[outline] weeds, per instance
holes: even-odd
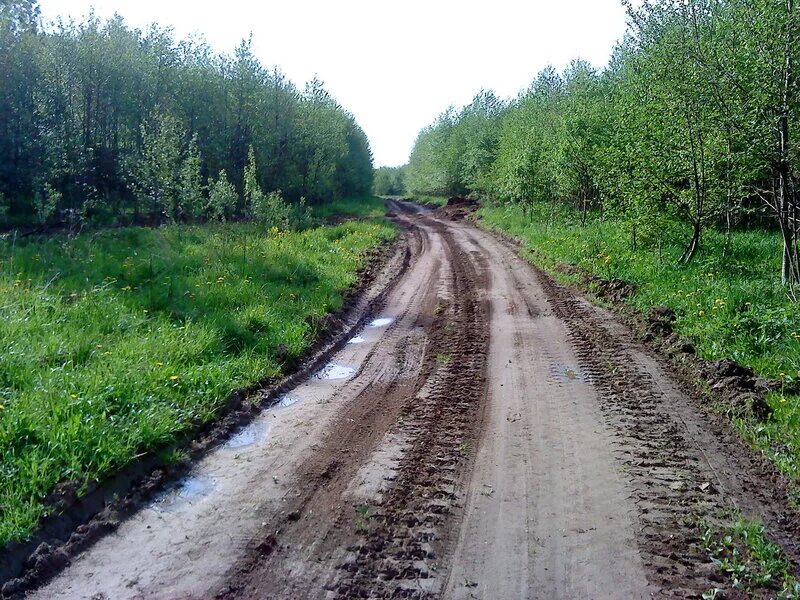
[[[356,530],[359,532],[365,532],[368,528],[368,523],[370,516],[370,510],[369,506],[365,505],[360,505],[355,507],[356,513]]]
[[[735,514],[725,519],[726,525],[718,527],[702,523],[702,543],[714,563],[729,580],[732,587],[752,597],[768,597],[786,600],[800,598],[800,583],[791,575],[791,566],[779,547],[766,538],[764,525],[746,520]],[[703,594],[703,598],[707,600],[724,597],[722,590],[714,589]]]

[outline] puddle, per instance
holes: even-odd
[[[189,476],[183,480],[174,488],[165,492],[154,501],[153,508],[162,511],[168,511],[185,502],[190,502],[199,500],[208,495],[214,488],[215,482],[212,478],[205,476]]]
[[[351,344],[361,344],[366,342],[366,340],[362,335],[361,337],[360,335],[353,338],[346,343]]]
[[[369,323],[367,327],[372,328],[379,328],[388,326],[394,322],[394,318],[378,318]]]
[[[252,445],[263,439],[266,435],[268,431],[268,424],[262,420],[257,420],[242,429],[230,438],[222,447],[226,449],[238,449]]]
[[[296,396],[288,395],[290,394],[286,394],[278,398],[277,407],[284,408],[289,407],[299,402],[300,398]]]
[[[558,382],[565,383],[588,383],[589,381],[588,377],[581,372],[581,371],[574,367],[559,366],[559,367],[551,367],[551,373]]]
[[[345,379],[351,377],[356,371],[354,368],[341,365],[331,362],[326,365],[325,367],[315,374],[314,378],[322,380],[332,380]]]

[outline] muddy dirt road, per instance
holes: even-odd
[[[480,598],[484,599],[697,597],[721,579],[700,546],[692,519],[732,506],[763,520],[791,556],[797,558],[796,522],[789,520],[758,464],[722,424],[702,414],[663,367],[625,326],[516,257],[513,247],[466,222],[396,203],[392,208],[404,230],[411,257],[368,326],[358,332],[321,372],[298,386],[196,466],[191,476],[88,550],[30,598]],[[395,263],[375,285],[385,286],[399,267]]]

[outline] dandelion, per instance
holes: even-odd
[[[171,376],[170,376],[169,380],[173,382],[175,382],[179,380],[179,376],[175,375]]]
[[[701,317],[705,316],[705,311],[701,310],[698,313],[699,316]]]

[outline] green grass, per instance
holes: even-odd
[[[344,217],[367,218],[377,219],[383,217],[386,211],[385,206],[385,202],[382,198],[375,196],[368,196],[363,198],[353,198],[343,199],[325,203],[313,209],[314,216],[322,220],[338,217]]]
[[[484,207],[478,213],[484,222],[523,240],[529,260],[550,271],[559,263],[571,263],[605,278],[618,278],[637,284],[639,290],[627,302],[644,313],[656,305],[669,305],[677,314],[676,331],[693,340],[700,356],[710,360],[729,358],[751,367],[761,375],[792,381],[800,377],[800,304],[791,301],[779,281],[781,243],[778,234],[764,231],[739,231],[732,235],[727,255],[723,256],[724,236],[716,231],[706,231],[703,249],[690,265],[682,267],[677,264],[682,248],[677,238],[659,250],[652,248],[632,249],[630,235],[617,223],[592,216],[583,227],[578,212],[562,209],[553,217],[550,206],[539,205],[526,217],[519,206]],[[740,418],[736,424],[745,436],[774,460],[779,467],[793,477],[800,477],[800,398],[775,393],[767,399],[774,410],[773,418],[763,424]]]
[[[701,525],[703,546],[722,573],[726,575],[732,587],[750,597],[758,598],[765,597],[786,600],[800,598],[800,584],[792,575],[791,565],[779,546],[769,541],[762,524],[744,519],[737,514],[726,518],[723,526]],[[716,589],[707,591],[703,596],[704,599],[712,600],[724,597],[721,590]]]
[[[64,236],[0,242],[0,523],[0,544],[27,537],[46,512],[45,498],[60,481],[77,481],[84,484],[112,473],[141,453],[157,451],[199,424],[213,420],[231,392],[280,373],[283,361],[299,356],[315,338],[315,327],[324,315],[342,306],[344,290],[353,285],[365,251],[395,234],[385,222],[351,222],[299,232],[268,232],[254,225],[235,224],[194,227],[131,228],[88,233],[71,239]]]

